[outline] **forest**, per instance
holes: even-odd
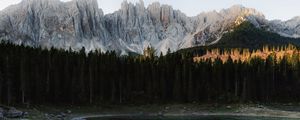
[[[114,104],[127,104],[132,103],[137,104],[168,103],[189,103],[193,102],[204,103],[214,102],[225,103],[248,102],[292,102],[300,100],[300,58],[298,52],[294,52],[292,55],[284,55],[278,60],[275,54],[270,54],[264,59],[257,57],[252,57],[245,61],[229,57],[224,61],[218,57],[214,59],[202,59],[194,60],[195,54],[180,52],[170,53],[164,56],[130,56],[119,56],[114,52],[108,52],[94,51],[87,54],[84,48],[78,52],[70,50],[49,49],[35,48],[7,43],[0,43],[0,104],[10,105],[21,104],[105,104],[109,103]],[[276,48],[281,51],[290,50],[289,45]],[[269,52],[275,49],[271,47],[268,47]],[[251,53],[256,50],[247,50]],[[241,50],[240,53],[246,50]]]

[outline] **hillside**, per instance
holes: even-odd
[[[264,29],[259,29],[257,28],[252,24],[248,22],[244,22],[237,27],[232,31],[228,33],[224,34],[220,41],[212,46],[213,47],[219,47],[238,48],[252,48],[250,49],[256,48],[260,48],[265,45],[275,46],[291,44],[298,45],[296,46],[300,45],[300,39],[291,38],[280,36],[279,34],[270,32]]]
[[[264,45],[265,46],[282,46],[290,44],[292,44],[298,47],[300,44],[300,39],[294,38],[284,37],[276,33],[270,32],[264,29],[260,29],[256,27],[252,24],[248,22],[244,22],[237,26],[231,31],[227,33],[225,33],[218,43],[212,45],[206,46],[201,46],[189,48],[177,51],[180,52],[186,52],[196,54],[203,54],[205,53],[207,49],[212,49],[217,48],[221,49],[238,48],[247,48],[251,50],[254,49],[262,49]]]

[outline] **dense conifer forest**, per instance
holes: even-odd
[[[230,103],[235,102],[284,102],[289,101],[291,102],[300,100],[300,67],[299,54],[296,52],[289,56],[285,55],[281,58],[277,59],[276,54],[269,54],[265,60],[259,57],[251,57],[248,61],[234,60],[230,57],[225,61],[219,58],[213,60],[209,59],[204,59],[194,60],[195,55],[183,52],[171,53],[165,56],[155,57],[154,55],[146,56],[119,56],[114,52],[107,52],[95,51],[87,54],[84,48],[78,52],[53,49],[47,50],[22,46],[13,45],[8,43],[0,43],[0,103],[8,105],[21,104],[93,104],[116,103],[126,104],[129,103],[141,104],[162,103],[182,103],[197,102],[201,103],[212,102]],[[277,49],[285,50],[290,48],[289,46],[283,46]],[[272,51],[271,46],[268,50]]]

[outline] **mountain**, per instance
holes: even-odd
[[[229,48],[243,48],[258,49],[264,47],[265,45],[274,46],[280,46],[284,45],[293,44],[299,46],[300,46],[300,39],[289,37],[285,37],[273,32],[271,32],[263,28],[258,28],[256,27],[252,24],[248,22],[244,22],[238,26],[233,29],[235,30],[224,34],[222,38],[220,39],[218,43],[214,44],[209,47]]]
[[[233,30],[229,32],[223,34],[222,38],[216,43],[208,46],[198,46],[179,50],[175,53],[180,53],[196,55],[201,55],[206,54],[207,49],[208,50],[215,49],[219,49],[224,50],[232,48],[244,48],[252,50],[262,49],[266,46],[278,47],[287,46],[291,44],[295,46],[300,46],[300,40],[299,38],[287,37],[281,36],[280,34],[272,32],[268,29],[263,28],[259,28],[247,21],[246,21],[233,28]]]
[[[16,44],[23,44],[33,46],[39,46],[48,48],[53,47],[67,49],[71,48],[75,50],[80,50],[83,46],[88,51],[99,49],[103,51],[114,50],[121,54],[127,54],[131,52],[142,54],[145,47],[150,46],[154,47],[159,55],[160,51],[165,54],[167,50],[176,51],[180,49],[188,48],[196,46],[204,46],[217,44],[224,34],[233,31],[236,27],[246,21],[250,23],[258,29],[265,29],[271,32],[277,33],[283,36],[296,38],[300,37],[300,21],[299,17],[286,21],[268,21],[263,14],[251,8],[246,8],[239,5],[235,5],[230,8],[219,11],[205,12],[193,17],[189,17],[178,10],[174,10],[170,5],[162,5],[158,2],[152,3],[146,8],[142,0],[135,4],[124,1],[119,10],[113,13],[104,15],[101,9],[98,8],[97,0],[75,0],[68,2],[62,2],[58,0],[24,0],[20,3],[9,7],[0,12],[0,39],[8,40]]]
[[[295,17],[287,21],[282,21],[278,20],[270,21],[270,27],[271,31],[275,32],[281,35],[286,37],[299,38],[300,36],[300,16],[296,17]]]

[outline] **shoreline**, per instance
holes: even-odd
[[[286,105],[280,104],[270,105],[248,104],[217,104],[219,105],[211,104],[169,104],[167,105],[116,105],[94,106],[78,106],[66,107],[44,106],[38,106],[33,108],[27,109],[20,109],[29,113],[28,119],[50,119],[54,120],[58,119],[63,118],[67,120],[81,120],[87,118],[101,117],[124,116],[136,116],[165,117],[173,117],[177,116],[181,117],[188,116],[233,116],[233,117],[237,116],[262,117],[287,118],[293,118],[300,119],[300,105],[296,104]]]
[[[287,118],[296,119],[300,119],[300,116],[283,116],[265,115],[248,114],[230,113],[196,113],[192,114],[164,114],[166,115],[149,114],[144,116],[149,117],[191,117],[214,116],[223,116],[240,117],[263,117],[280,118]],[[93,118],[110,117],[122,117],[135,116],[137,117],[142,116],[144,115],[130,114],[104,114],[102,115],[93,115],[77,117],[71,118],[71,120],[85,120],[89,118]]]
[[[228,106],[225,108],[229,110],[221,110],[211,111],[208,109],[203,110],[199,111],[182,111],[179,109],[172,110],[172,112],[165,112],[161,111],[154,113],[133,113],[121,114],[123,113],[115,114],[105,114],[85,115],[71,118],[71,120],[82,120],[87,118],[104,117],[108,117],[119,116],[123,117],[130,116],[143,116],[158,117],[162,116],[163,117],[183,117],[187,116],[187,117],[208,116],[223,116],[244,117],[266,117],[279,118],[283,118],[300,119],[300,111],[289,111],[271,108],[264,106],[258,105],[260,106],[247,106],[249,105],[243,106],[242,104],[242,107],[236,108],[232,108]],[[219,108],[222,109],[222,107]]]

